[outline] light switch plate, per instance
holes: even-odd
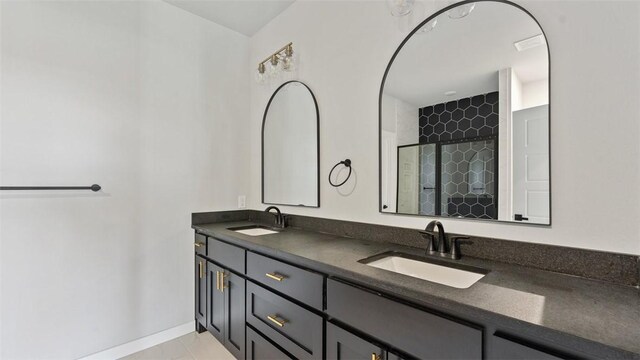
[[[244,195],[239,195],[238,198],[238,208],[242,209],[246,208],[246,196]]]

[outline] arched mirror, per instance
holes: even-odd
[[[537,21],[523,8],[507,1],[462,1],[443,9],[425,20],[403,41],[390,61],[382,82],[379,101],[380,159],[380,211],[386,213],[519,222],[548,225],[550,221],[549,83],[549,53],[546,38]]]
[[[271,97],[266,107],[263,120],[262,135],[262,202],[268,204],[319,207],[319,114],[316,100],[312,92],[307,85],[298,81],[289,81],[280,86]]]

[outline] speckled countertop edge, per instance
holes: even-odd
[[[640,293],[637,289],[514,265],[467,257],[459,262],[492,270],[489,274],[468,289],[457,289],[370,267],[356,261],[386,251],[398,251],[408,253],[421,253],[419,249],[389,243],[368,241],[290,228],[278,234],[251,237],[226,229],[253,223],[248,221],[192,225],[198,232],[320,272],[362,285],[423,306],[450,313],[455,316],[487,320],[563,346],[584,350],[590,356],[640,359]]]

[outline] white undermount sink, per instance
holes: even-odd
[[[456,288],[463,289],[468,288],[486,275],[487,271],[481,269],[465,270],[458,268],[410,258],[400,254],[390,254],[383,257],[375,256],[371,258],[372,262],[366,259],[361,261],[370,266],[433,282]]]
[[[273,234],[278,233],[278,231],[273,230],[267,227],[259,225],[250,225],[244,226],[239,227],[229,228],[228,229],[245,235],[254,236],[259,236]]]

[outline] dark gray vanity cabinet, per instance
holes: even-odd
[[[327,323],[327,327],[326,356],[327,360],[353,360],[357,359],[368,360],[387,360],[387,353],[385,349],[347,331],[331,323]]]
[[[246,281],[243,277],[213,263],[209,261],[207,275],[208,279],[207,320],[207,328],[237,359],[244,359],[245,343],[245,297]]]
[[[207,276],[207,260],[201,256],[195,256],[195,319],[197,323],[197,329],[200,333],[206,326],[207,292],[206,282]]]

